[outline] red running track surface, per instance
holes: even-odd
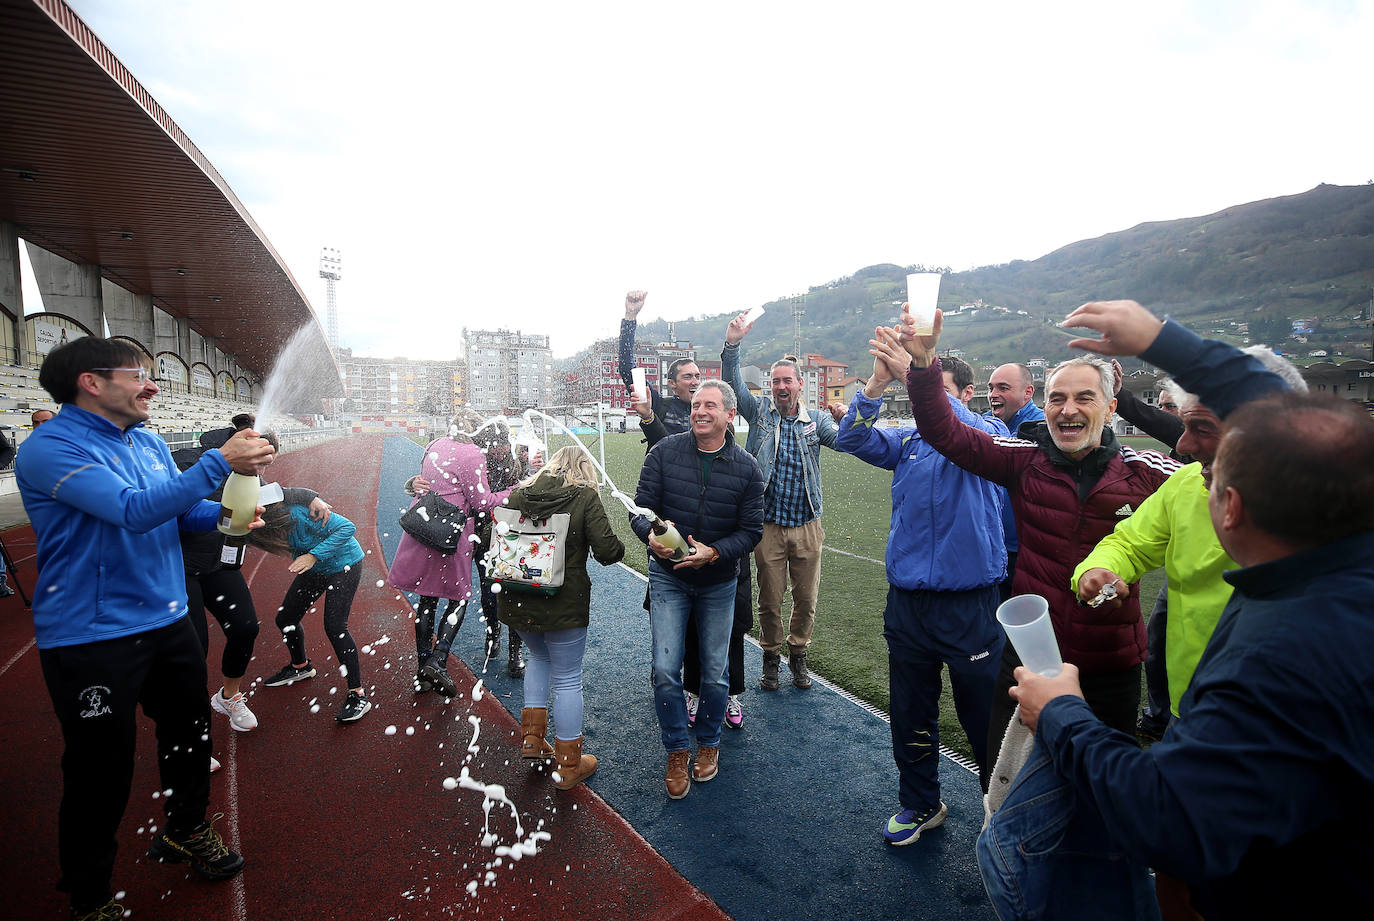
[[[473,702],[474,675],[455,657],[448,664],[463,696],[447,704],[433,693],[416,696],[412,689],[415,655],[411,609],[395,590],[377,584],[386,578],[374,520],[383,436],[360,436],[284,456],[272,466],[271,479],[313,488],[358,526],[358,540],[369,555],[349,626],[362,652],[361,670],[375,708],[358,723],[342,727],[333,720],[345,693],[316,609],[304,622],[310,656],[321,673],[314,679],[284,688],[264,688],[259,681],[288,660],[272,618],[290,580],[286,560],[251,551],[245,567],[263,628],[244,683],[261,726],[251,733],[232,733],[224,716],[213,714],[214,751],[224,767],[212,783],[212,810],[226,813],[218,826],[248,861],[244,873],[230,882],[204,882],[179,866],[158,866],[143,856],[152,826],[161,823],[151,722],[142,721],[133,793],[120,830],[114,881],[134,919],[410,919],[431,918],[726,919],[726,914],[664,861],[622,818],[585,787],[558,793],[545,772],[527,767],[518,757],[518,724],[490,695]],[[43,683],[30,619],[17,596],[0,601],[0,821],[6,919],[65,918],[65,896],[57,892],[56,816],[60,792],[61,734]],[[497,859],[496,848],[517,841],[510,808],[493,804],[489,824],[498,841],[484,847],[483,793],[444,785],[464,767],[483,784],[500,784],[517,807],[526,838],[536,829],[549,835],[532,857]],[[26,591],[33,591],[33,531],[18,527],[3,535]],[[210,690],[217,690],[222,633],[211,619]],[[474,732],[470,717],[481,720],[476,754],[467,751]]]

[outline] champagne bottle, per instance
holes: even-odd
[[[680,561],[690,554],[695,553],[695,548],[688,545],[674,526],[655,516],[651,523],[651,529],[661,543],[673,550],[673,556],[669,559],[673,562]]]
[[[237,537],[246,535],[255,516],[259,493],[259,482],[258,477],[231,472],[226,482],[221,502],[221,510],[218,529],[227,535]]]
[[[234,537],[225,537],[220,556],[221,568],[228,570],[235,570],[241,568],[245,558],[247,541],[246,536],[238,536]]]

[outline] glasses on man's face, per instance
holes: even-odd
[[[113,372],[120,371],[133,373],[137,375],[137,383],[141,385],[145,384],[151,377],[150,373],[147,368],[140,366],[138,367],[102,368],[93,368],[92,371],[102,371]]]

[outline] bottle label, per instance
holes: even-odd
[[[227,568],[237,568],[242,565],[245,553],[246,546],[242,544],[237,545],[226,542],[223,547],[220,556],[220,561],[223,566]]]

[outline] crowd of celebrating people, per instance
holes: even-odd
[[[1374,677],[1363,654],[1374,642],[1374,420],[1355,404],[1306,392],[1297,370],[1271,351],[1206,340],[1128,300],[1084,304],[1063,325],[1098,333],[1069,343],[1086,351],[1045,375],[1043,410],[1026,367],[1003,364],[989,378],[990,413],[971,412],[973,369],[939,351],[942,316],[923,334],[909,317],[873,332],[873,372],[849,404],[806,406],[796,359],[774,361],[763,394],[745,387],[739,350],[753,323],[742,313],[725,328],[719,381],[686,358],[667,368],[667,394],[645,387],[634,395],[646,447],[629,526],[647,548],[652,700],[666,757],[664,790],[675,801],[719,775],[722,729],[744,726],[744,638],[758,617],[762,692],[779,690],[784,654],[793,687],[808,689],[823,551],[822,446],[892,472],[883,634],[887,642],[897,811],[880,824],[889,846],[912,846],[949,816],[938,779],[942,674],[947,668],[958,720],[976,760],[985,803],[976,861],[999,918],[1253,918],[1374,904],[1365,869],[1374,853]],[[130,793],[136,708],[155,721],[167,819],[147,853],[220,880],[243,868],[209,818],[212,712],[243,733],[258,726],[241,686],[260,629],[238,542],[216,531],[226,476],[260,476],[278,446],[245,415],[177,454],[142,427],[157,389],[133,346],[92,336],[53,349],[39,379],[62,409],[19,450],[15,473],[37,538],[38,583],[32,608],[41,662],[65,743],[58,835],[61,882],[76,918],[119,918],[110,883],[117,829]],[[583,748],[583,661],[594,603],[587,558],[608,566],[624,558],[587,453],[576,445],[543,457],[519,451],[505,422],[462,410],[425,450],[420,470],[405,484],[415,513],[390,566],[389,584],[417,596],[415,693],[458,694],[446,663],[472,597],[481,597],[487,659],[497,658],[505,626],[508,674],[523,679],[521,758],[554,766],[553,785],[567,791],[591,776],[599,761]],[[258,508],[247,542],[288,558],[293,580],[275,618],[289,658],[264,684],[275,688],[315,677],[302,621],[323,594],[323,625],[348,690],[336,720],[353,724],[371,709],[348,620],[364,557],[352,523],[311,490],[294,486]],[[995,618],[1000,602],[1025,593],[1045,598],[1064,667],[1052,677],[1026,669]],[[1169,374],[1158,408],[1132,396],[1113,357],[1138,356]],[[619,371],[630,389],[642,291],[628,293],[620,332]],[[1162,441],[1171,455],[1127,447],[1109,426],[1116,412]],[[881,420],[886,392],[905,387],[914,421],[894,427]],[[1138,580],[1162,566],[1168,579],[1146,626]],[[207,678],[208,610],[226,636],[215,683]],[[500,551],[520,535],[530,555],[503,569]],[[67,579],[69,572],[119,572],[119,579]]]

